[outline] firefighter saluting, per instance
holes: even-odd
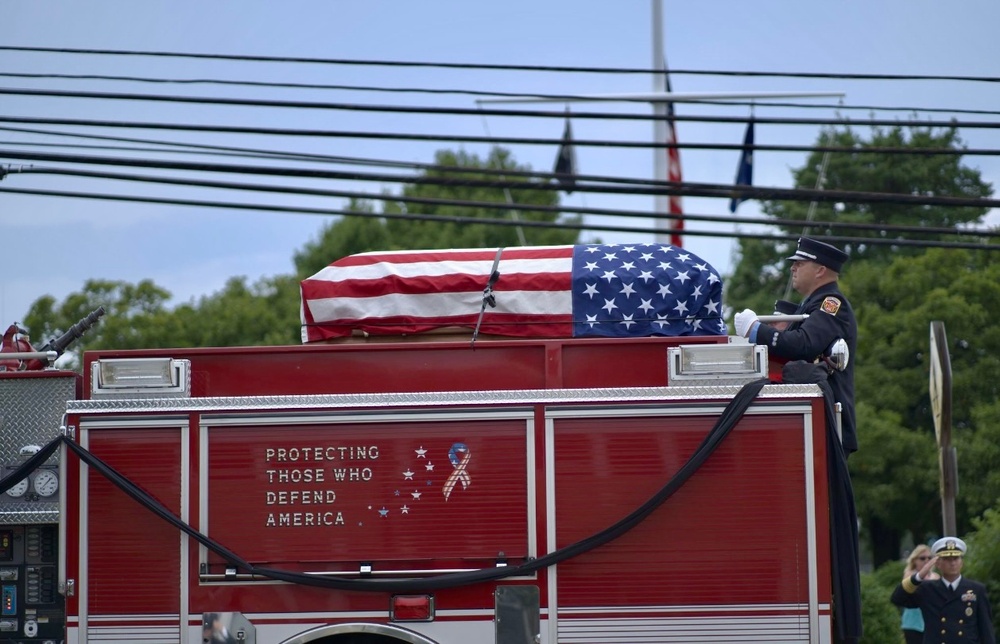
[[[948,644],[967,643],[996,644],[990,606],[985,586],[962,576],[961,572],[967,547],[964,541],[955,537],[945,537],[932,544],[933,557],[917,572],[902,581],[893,592],[890,600],[899,607],[921,608],[925,624],[924,642]],[[925,579],[936,565],[941,575],[941,579],[929,580]]]

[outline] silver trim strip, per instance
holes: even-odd
[[[80,460],[79,473],[79,523],[77,569],[78,585],[77,589],[78,597],[78,608],[79,644],[86,644],[88,640],[89,596],[88,553],[89,513],[89,498],[87,481],[89,477],[89,466]],[[78,428],[79,445],[89,451],[89,433],[84,425],[80,424]],[[67,621],[70,621],[67,614]]]
[[[561,402],[656,402],[716,399],[732,399],[742,387],[734,385],[655,387],[590,389],[565,389],[358,394],[336,394],[142,399],[69,401],[67,411],[76,414],[109,414],[125,412],[183,412],[263,410],[354,408],[379,408],[412,406],[437,407],[471,404],[557,404]],[[817,385],[781,385],[765,385],[758,399],[800,397],[822,397]]]
[[[819,642],[819,599],[817,553],[816,509],[815,496],[815,482],[813,428],[813,419],[811,411],[804,413],[804,449],[805,497],[807,520],[807,547],[810,555],[808,562],[809,608],[808,614],[809,618],[810,639],[814,642]]]
[[[190,422],[185,422],[180,428],[180,462],[181,470],[179,496],[180,494],[180,518],[186,524],[190,525],[190,456]],[[179,592],[180,610],[179,623],[183,625],[189,622],[189,584],[190,538],[183,532],[179,531]],[[189,644],[189,629],[180,627],[180,644]]]

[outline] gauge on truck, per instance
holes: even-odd
[[[26,477],[5,492],[7,495],[13,498],[21,498],[28,490],[29,486],[29,482]]]
[[[32,483],[32,490],[40,497],[47,497],[51,496],[58,490],[59,484],[59,478],[56,472],[52,470],[42,469],[35,474]]]

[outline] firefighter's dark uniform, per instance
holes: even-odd
[[[783,332],[763,323],[756,329],[755,343],[768,346],[768,354],[787,359],[812,361],[823,354],[837,338],[843,338],[847,342],[851,357],[844,371],[833,371],[828,378],[835,400],[842,405],[841,421],[843,446],[847,452],[855,452],[858,447],[856,433],[854,391],[854,369],[857,340],[857,324],[850,304],[840,291],[837,282],[821,285],[801,303],[796,313],[809,314],[809,319],[791,323]]]
[[[957,590],[951,590],[944,579],[918,582],[915,574],[900,583],[892,593],[891,601],[898,606],[921,609],[924,621],[924,644],[956,644],[963,643],[996,644],[989,601],[985,585],[963,577],[959,577]],[[938,556],[962,556],[965,552],[965,542],[954,538],[945,538],[939,540],[932,549]]]

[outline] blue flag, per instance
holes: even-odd
[[[754,123],[752,119],[748,122],[744,139],[743,148],[740,159],[735,180],[735,186],[752,186],[753,166],[753,155],[752,148],[754,144]],[[747,200],[743,197],[734,195],[730,202],[729,211],[734,214],[738,206],[741,202]]]
[[[567,194],[571,194],[576,187],[576,180],[575,176],[577,169],[576,157],[569,117],[567,116],[562,140],[554,166],[553,172],[556,176],[557,181],[559,185]]]

